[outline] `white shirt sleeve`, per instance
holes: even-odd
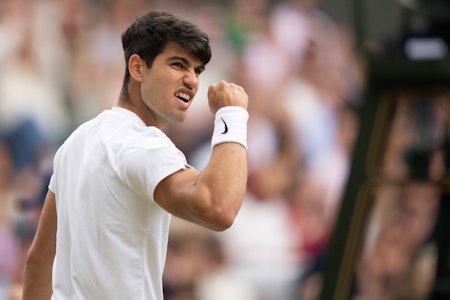
[[[145,197],[149,197],[154,200],[153,194],[156,187],[161,180],[174,173],[187,167],[187,162],[183,153],[172,144],[164,143],[155,147],[138,147],[130,146],[121,157],[119,164],[119,173],[125,183],[138,193]]]

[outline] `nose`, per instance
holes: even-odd
[[[183,79],[183,82],[187,88],[191,89],[196,89],[199,83],[199,78],[195,70],[189,70],[186,74]]]

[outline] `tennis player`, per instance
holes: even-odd
[[[24,300],[56,299],[123,300],[163,300],[162,275],[165,263],[170,219],[173,215],[217,231],[225,230],[231,226],[241,206],[245,194],[247,177],[247,143],[248,97],[242,87],[223,81],[208,87],[208,99],[211,112],[215,115],[214,131],[211,143],[212,155],[206,168],[200,172],[189,166],[184,155],[161,130],[166,123],[183,121],[199,87],[199,77],[211,57],[209,38],[196,25],[168,12],[149,11],[136,19],[122,35],[122,41],[126,65],[122,89],[116,106],[101,113],[75,130],[55,154],[53,172],[37,232],[27,258],[23,296]]]

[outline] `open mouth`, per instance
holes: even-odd
[[[190,101],[191,97],[191,96],[185,93],[179,92],[175,94],[175,96],[184,102],[187,103]]]

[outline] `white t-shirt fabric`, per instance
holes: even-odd
[[[134,113],[123,108],[115,107],[101,113],[95,118],[81,125],[64,143],[58,150],[55,156],[53,173],[48,188],[55,193],[57,210],[57,239],[56,254],[53,267],[53,300],[78,299],[128,299],[163,299],[162,278],[166,256],[169,226],[171,215],[160,207],[153,199],[154,189],[162,179],[188,166],[184,155],[161,130],[155,127],[149,127]]]

